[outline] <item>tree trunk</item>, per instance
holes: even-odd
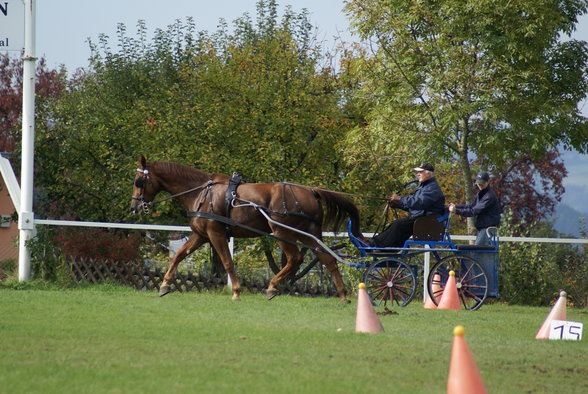
[[[470,164],[467,155],[467,150],[461,150],[459,157],[459,164],[462,170],[462,178],[465,191],[466,203],[471,204],[474,199],[474,194],[472,186],[472,173]],[[467,220],[467,230],[469,234],[473,234],[475,229],[474,222],[474,218],[470,216]]]
[[[469,148],[469,136],[471,132],[470,128],[469,117],[466,117],[460,122],[462,130],[459,147],[459,164],[462,170],[462,176],[464,188],[465,190],[466,204],[471,204],[474,199],[474,194],[472,186],[472,172],[468,156]],[[473,234],[475,230],[474,221],[474,217],[469,217],[467,220],[467,231],[469,234]]]

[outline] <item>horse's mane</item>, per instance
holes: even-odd
[[[182,179],[200,181],[204,178],[210,178],[212,174],[207,173],[198,169],[181,164],[172,162],[151,162],[148,167],[150,167],[155,173],[159,172],[166,173],[173,176]]]

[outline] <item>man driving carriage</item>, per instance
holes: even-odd
[[[434,166],[429,163],[424,163],[414,169],[419,182],[419,186],[411,195],[407,196],[401,197],[394,193],[390,196],[390,206],[410,212],[409,216],[395,220],[380,233],[373,238],[370,243],[372,246],[389,247],[402,247],[406,241],[413,235],[413,226],[415,221],[420,217],[437,214],[443,215],[445,211],[445,197],[434,176]]]

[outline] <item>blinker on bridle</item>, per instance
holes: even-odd
[[[138,177],[135,181],[135,186],[138,188],[143,189],[145,185],[145,182],[143,177],[139,178]]]
[[[151,202],[149,202],[144,199],[144,195],[146,184],[149,179],[149,171],[146,169],[137,168],[137,172],[143,173],[143,176],[135,179],[134,185],[141,190],[140,197],[132,197],[132,199],[140,201],[140,204],[144,214],[148,214],[149,212]]]

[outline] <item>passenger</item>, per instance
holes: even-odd
[[[487,231],[487,227],[497,227],[500,222],[500,206],[498,198],[494,190],[489,184],[490,177],[488,172],[483,171],[478,173],[475,179],[475,184],[479,190],[473,203],[468,205],[457,205],[453,203],[449,204],[449,211],[465,217],[475,217],[475,225],[477,232],[476,245],[489,245],[489,241]]]
[[[394,193],[390,197],[391,206],[404,210],[409,212],[409,217],[401,218],[394,221],[379,234],[375,236],[371,241],[371,246],[390,247],[402,247],[406,241],[413,235],[413,225],[417,218],[424,216],[436,214],[443,214],[445,210],[445,197],[434,176],[434,166],[428,163],[424,163],[418,167],[414,168],[418,177],[419,185],[415,192],[408,196],[401,197]]]

